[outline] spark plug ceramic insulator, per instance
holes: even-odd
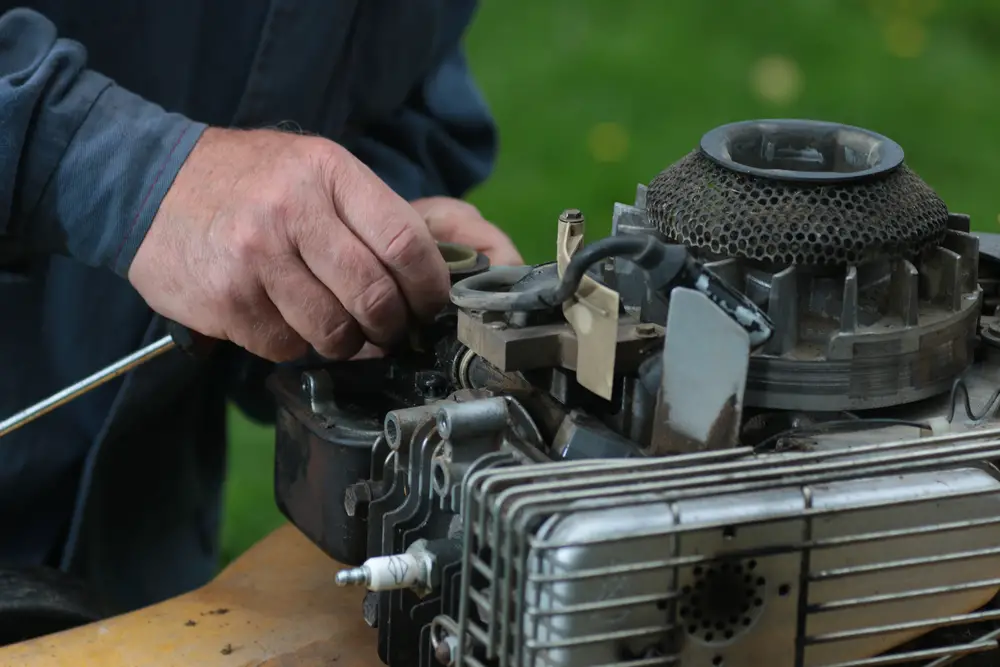
[[[407,553],[397,555],[377,557],[369,559],[359,567],[341,571],[336,576],[335,582],[341,586],[362,585],[373,591],[381,591],[423,587],[429,583],[428,570],[426,560]]]

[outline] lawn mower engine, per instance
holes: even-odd
[[[818,667],[994,665],[1000,661],[1000,475],[992,462],[1000,453],[1000,431],[993,416],[1000,396],[998,292],[1000,237],[971,234],[968,217],[953,213],[904,162],[901,146],[874,132],[830,123],[782,120],[729,124],[705,134],[698,148],[639,189],[634,205],[615,205],[612,236],[584,245],[584,215],[566,210],[555,223],[556,261],[533,267],[490,267],[482,257],[453,257],[452,306],[401,351],[385,358],[281,371],[270,380],[279,404],[276,450],[276,495],[283,513],[331,557],[347,565],[336,582],[369,589],[360,613],[378,635],[379,657],[389,667],[655,667]]]

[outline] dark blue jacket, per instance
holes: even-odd
[[[469,75],[459,43],[475,9],[473,0],[34,0],[29,11],[0,0],[0,416],[6,416],[164,335],[163,325],[125,280],[130,261],[172,179],[206,125],[298,128],[341,141],[407,199],[439,194],[459,196],[488,175],[495,155],[495,127]],[[217,561],[221,490],[225,468],[225,403],[234,398],[257,418],[269,418],[262,381],[266,369],[233,352],[205,363],[171,353],[2,439],[0,446],[0,560],[52,564],[89,579],[115,611],[133,608],[194,588],[212,576]]]

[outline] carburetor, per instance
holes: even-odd
[[[336,582],[369,588],[360,613],[377,634],[379,656],[388,666],[557,667],[677,665],[681,667],[853,667],[891,665],[993,664],[998,659],[1000,567],[1000,477],[992,462],[1000,452],[997,284],[1000,238],[970,233],[969,217],[953,213],[903,161],[902,147],[870,130],[817,121],[779,120],[736,123],[706,133],[697,149],[639,188],[633,205],[615,205],[612,236],[584,245],[585,218],[570,208],[556,221],[556,261],[530,267],[490,267],[484,258],[454,248],[452,305],[401,351],[376,359],[281,370],[269,382],[278,402],[275,491],[285,516],[345,568]]]

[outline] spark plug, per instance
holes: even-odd
[[[359,567],[342,570],[336,574],[335,581],[338,586],[364,586],[373,592],[407,589],[411,589],[419,595],[423,596],[434,590],[439,583],[439,574],[444,565],[457,561],[460,556],[460,545],[457,540],[445,539],[431,542],[422,539],[414,543],[405,553],[369,558]]]

